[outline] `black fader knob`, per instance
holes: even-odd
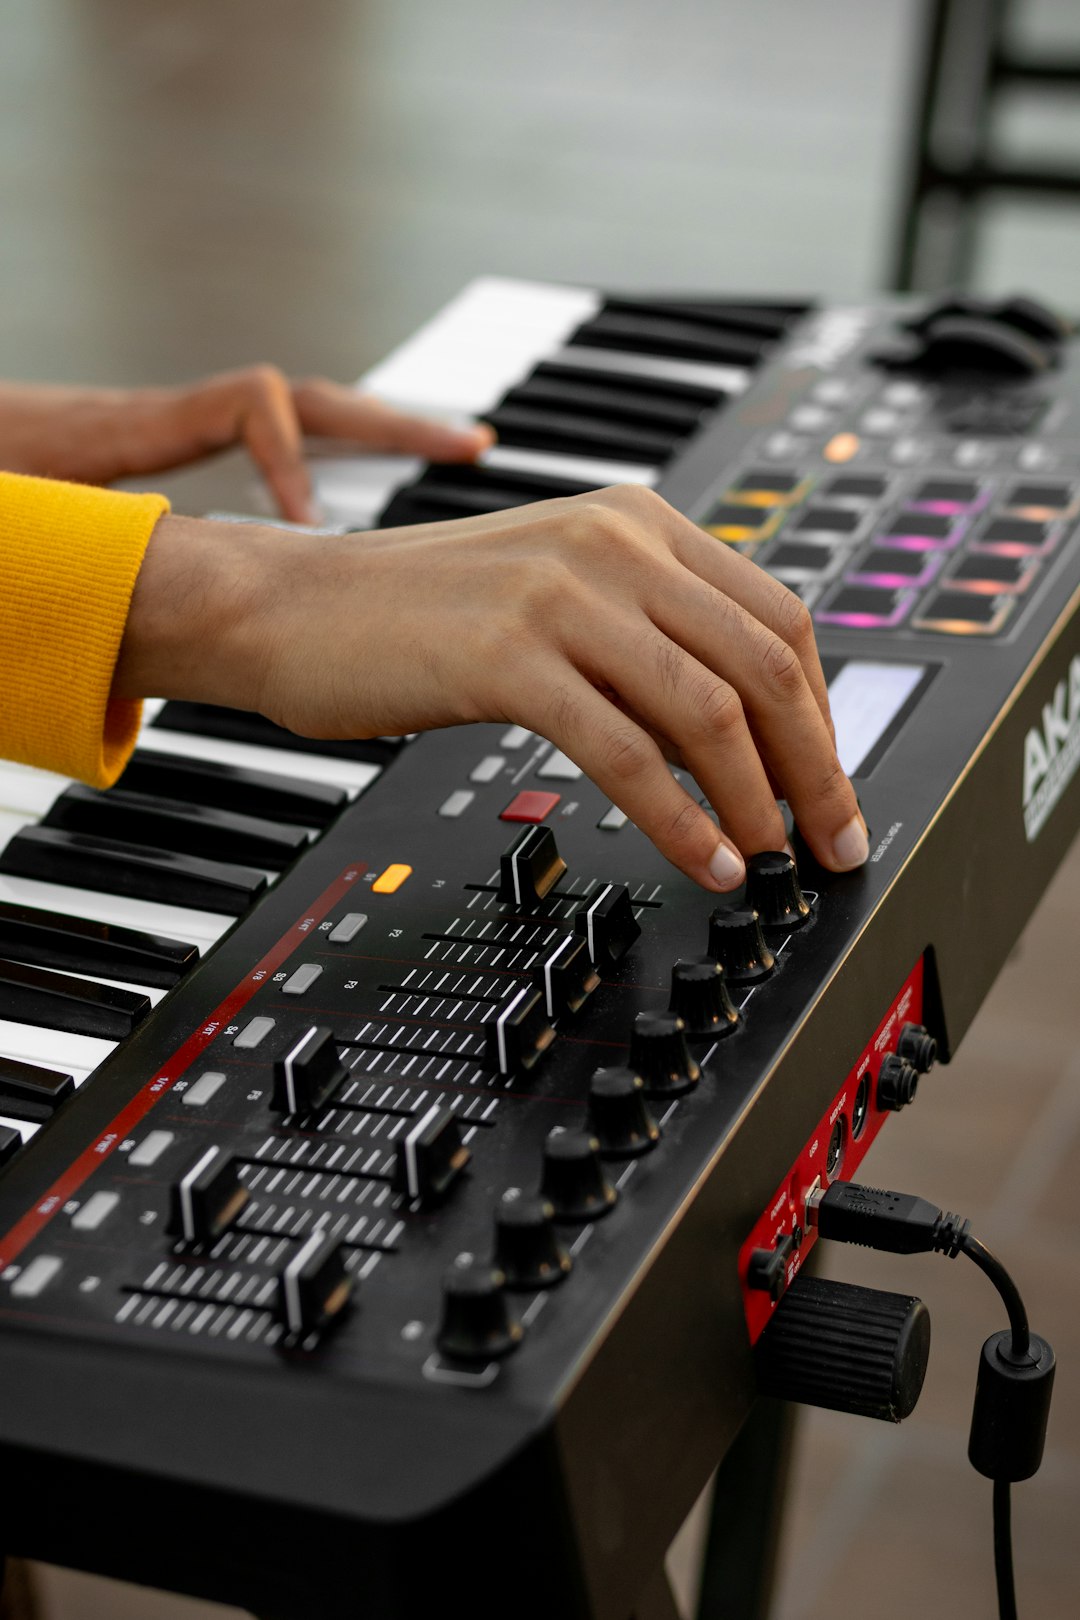
[[[310,1235],[298,1251],[284,1266],[278,1277],[278,1306],[280,1318],[289,1334],[299,1338],[322,1331],[341,1316],[350,1299],[354,1282],[346,1267],[344,1249],[339,1240],[319,1230]]]
[[[592,963],[585,940],[573,935],[566,935],[534,970],[534,981],[543,995],[547,1016],[552,1019],[576,1013],[600,983],[600,978]]]
[[[575,932],[585,938],[591,961],[599,969],[619,962],[641,933],[640,927],[634,915],[628,889],[625,884],[606,884],[595,897],[589,899],[575,915]]]
[[[553,833],[549,828],[534,825],[526,828],[500,859],[499,901],[504,904],[528,908],[535,905],[547,895],[567,870],[566,865],[559,854]]]
[[[544,995],[534,985],[526,984],[512,996],[508,1002],[496,1012],[487,1025],[485,1061],[500,1074],[507,1076],[530,1070],[554,1039],[554,1031],[548,1018]]]
[[[520,1322],[514,1317],[504,1291],[506,1279],[501,1269],[488,1263],[473,1260],[451,1267],[443,1279],[442,1316],[435,1340],[440,1354],[454,1359],[473,1362],[485,1362],[505,1356],[521,1342],[523,1332]]]
[[[876,1093],[876,1102],[879,1109],[898,1112],[914,1100],[919,1082],[919,1075],[915,1068],[896,1053],[889,1053],[883,1058],[879,1071]]]
[[[933,1067],[937,1058],[937,1043],[923,1025],[907,1022],[902,1026],[896,1048],[898,1055],[912,1066],[919,1075],[926,1075]]]
[[[702,1069],[690,1053],[682,1020],[674,1014],[638,1014],[631,1033],[629,1067],[643,1079],[646,1095],[654,1097],[676,1097],[689,1091],[700,1081]]]
[[[587,1106],[590,1127],[599,1144],[601,1156],[617,1159],[635,1157],[651,1150],[660,1139],[660,1131],[646,1104],[644,1082],[640,1076],[628,1067],[599,1068],[591,1078]]]
[[[471,1151],[462,1141],[461,1125],[456,1115],[447,1107],[436,1103],[397,1141],[392,1188],[410,1203],[429,1206],[442,1198],[470,1161]]]
[[[672,971],[669,1011],[681,1018],[689,1036],[718,1038],[732,1032],[738,1026],[739,1014],[727,990],[724,970],[717,960],[709,956],[678,960]]]
[[[781,1299],[755,1350],[758,1392],[784,1399],[899,1423],[912,1412],[921,1391],[929,1356],[930,1320],[927,1308],[919,1299],[800,1274]]]
[[[202,1151],[171,1189],[169,1231],[172,1236],[190,1243],[212,1243],[231,1226],[248,1202],[249,1190],[239,1179],[239,1168],[236,1159],[220,1146],[209,1146]]]
[[[505,1286],[510,1289],[529,1290],[548,1288],[563,1280],[572,1269],[572,1261],[554,1226],[554,1209],[549,1200],[541,1196],[520,1194],[515,1191],[503,1194],[496,1209],[495,1261],[505,1275]]]
[[[541,1194],[552,1206],[556,1220],[573,1221],[593,1221],[608,1213],[618,1199],[615,1189],[608,1181],[599,1156],[599,1144],[595,1136],[585,1130],[553,1131],[545,1139],[541,1188]]]
[[[332,1029],[325,1026],[310,1026],[293,1045],[289,1052],[275,1062],[271,1108],[287,1115],[308,1113],[320,1109],[346,1077],[347,1071],[341,1061]]]
[[[757,913],[748,907],[718,907],[710,916],[708,954],[719,961],[729,982],[740,985],[753,984],[769,976],[775,968],[775,956],[764,938]]]
[[[767,927],[794,929],[802,926],[810,919],[811,909],[801,890],[794,859],[785,851],[754,854],[747,861],[746,897],[748,905],[758,912],[761,923]]]

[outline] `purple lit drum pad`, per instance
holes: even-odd
[[[979,481],[972,479],[933,478],[925,481],[909,498],[911,503],[948,516],[971,509],[984,501],[984,489]]]
[[[993,517],[976,536],[975,548],[1016,556],[1044,553],[1052,549],[1060,534],[1060,527],[1044,522],[1015,517]]]
[[[905,509],[893,517],[878,534],[878,543],[891,548],[923,551],[949,550],[958,543],[966,527],[965,521],[949,514],[920,510]]]
[[[929,599],[913,622],[914,628],[961,636],[970,635],[990,636],[998,633],[1015,607],[1015,599],[943,589]]]
[[[953,571],[948,582],[949,586],[984,594],[1020,594],[1027,589],[1039,568],[1039,563],[1031,557],[984,553],[965,556]]]
[[[876,547],[861,558],[845,577],[849,582],[898,587],[906,585],[921,586],[929,583],[941,567],[943,559],[940,554],[921,551]]]
[[[913,590],[891,589],[877,589],[866,586],[845,585],[830,595],[813,614],[816,622],[861,629],[892,628],[901,623],[906,616],[916,595]]]

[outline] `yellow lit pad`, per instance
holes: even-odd
[[[381,873],[372,886],[372,892],[380,894],[388,894],[396,892],[412,873],[412,867],[406,864],[396,863],[390,865]]]

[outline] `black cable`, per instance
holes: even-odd
[[[997,1591],[999,1620],[1017,1620],[1011,1529],[1011,1485],[1008,1479],[996,1479],[993,1483],[993,1525],[994,1561]]]
[[[1026,1311],[1017,1286],[1004,1266],[979,1240],[967,1232],[960,1248],[985,1274],[999,1293],[1008,1313],[1012,1335],[1011,1353],[1018,1359],[1029,1355],[1030,1333]]]

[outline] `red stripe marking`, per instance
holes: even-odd
[[[353,863],[311,905],[212,1013],[209,1019],[181,1045],[165,1065],[114,1118],[103,1132],[59,1175],[42,1198],[0,1240],[0,1272],[13,1261],[103,1161],[162,1098],[260,988],[321,921],[336,902],[342,899],[367,869],[366,863]]]

